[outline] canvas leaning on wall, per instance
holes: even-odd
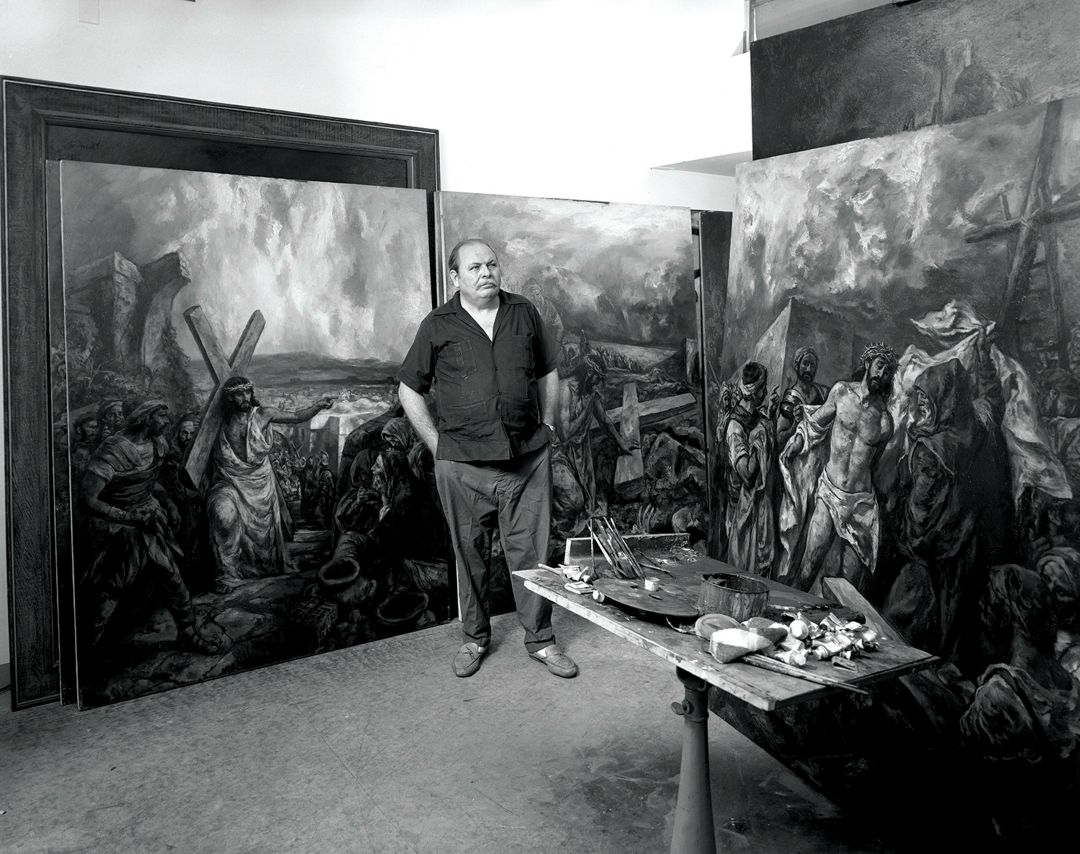
[[[707,496],[703,424],[700,315],[695,287],[691,213],[682,208],[444,192],[438,194],[440,237],[444,256],[459,240],[475,237],[488,241],[500,259],[505,289],[522,294],[535,304],[560,345],[560,408],[552,456],[554,500],[551,561],[562,560],[564,539],[586,534],[590,516],[610,516],[624,533],[686,532],[704,547]],[[451,296],[443,282],[443,299]]]
[[[396,399],[396,372],[418,323],[432,306],[428,195],[423,191],[70,162],[60,167],[62,277],[52,279],[54,445],[58,470],[69,474],[56,499],[57,521],[71,547],[79,703],[85,707],[106,703],[423,627],[451,616],[445,530],[430,483],[431,461],[404,418]]]
[[[961,769],[932,782],[952,790],[960,828],[972,809],[980,826],[1016,840],[1033,827],[1063,818],[1080,772],[1080,502],[1080,99],[1024,107],[957,124],[762,160],[739,168],[721,373],[726,380],[717,452],[723,473],[712,505],[726,517],[722,556],[743,569],[812,590],[828,575],[846,578],[907,642],[942,657],[942,666],[903,684],[904,695],[874,703],[888,709],[872,739],[843,745],[819,735],[835,731],[837,716],[802,714],[792,735],[766,720],[735,720],[780,756],[844,795],[880,790],[851,776],[851,767],[882,780],[916,780],[920,792],[939,791],[923,779],[929,752],[939,767]],[[746,447],[760,465],[745,466]]]

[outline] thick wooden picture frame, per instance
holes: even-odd
[[[77,160],[308,180],[318,180],[432,190],[439,189],[438,131],[236,106],[136,93],[101,90],[40,81],[0,78],[3,124],[3,161],[0,214],[4,344],[4,423],[6,442],[6,523],[12,668],[12,707],[18,709],[59,698],[62,643],[57,596],[57,557],[52,492],[48,251],[46,181],[47,161]]]

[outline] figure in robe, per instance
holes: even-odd
[[[913,645],[953,660],[963,657],[960,643],[972,643],[978,634],[978,602],[986,582],[986,567],[999,561],[1005,518],[999,497],[1003,478],[998,461],[997,425],[1001,420],[1002,399],[984,339],[974,379],[958,358],[930,365],[914,382],[915,419],[907,428],[904,454],[900,457],[896,494],[898,498],[894,522],[897,547],[903,564],[886,598],[883,613]]]
[[[216,567],[215,590],[223,594],[236,587],[245,579],[283,574],[292,568],[285,549],[285,540],[292,523],[270,461],[273,436],[268,426],[272,423],[302,424],[333,405],[334,399],[328,396],[301,410],[289,411],[261,406],[255,398],[252,383],[244,377],[232,377],[223,384],[224,421],[214,449],[211,464],[211,484],[207,498],[212,548]]]
[[[80,488],[81,523],[78,549],[92,554],[79,579],[79,599],[85,630],[81,638],[89,649],[100,644],[117,611],[130,607],[129,597],[141,579],[171,613],[177,626],[177,645],[203,654],[220,650],[224,639],[198,627],[189,591],[181,576],[180,564],[183,554],[173,532],[179,520],[177,510],[158,480],[169,446],[164,434],[170,423],[167,403],[152,399],[135,408],[122,429],[109,435],[91,456]]]
[[[764,365],[749,361],[742,369],[733,407],[724,426],[724,455],[727,491],[726,518],[727,549],[726,558],[738,571],[767,576],[772,568],[776,547],[775,522],[772,498],[773,464],[775,449],[773,422],[779,401],[775,394],[767,411],[762,409],[767,392],[767,372]]]

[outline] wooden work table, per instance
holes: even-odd
[[[738,662],[720,664],[708,653],[708,642],[694,634],[682,632],[662,619],[566,590],[563,574],[546,568],[516,572],[528,589],[673,664],[685,688],[685,700],[672,704],[674,711],[684,717],[685,725],[679,792],[671,850],[680,854],[715,854],[715,848],[708,766],[707,723],[708,713],[707,696],[708,686],[766,712],[843,690]],[[855,669],[848,671],[812,659],[805,669],[864,688],[878,682],[930,667],[939,661],[935,656],[904,644],[884,626],[875,626],[881,634],[879,649],[851,661]],[[662,583],[689,591],[700,585],[701,576],[718,572],[735,572],[733,568],[719,561],[687,554],[685,560],[668,558],[663,564],[670,574],[658,575]],[[818,614],[828,601],[769,580],[770,605],[788,609],[804,606]]]

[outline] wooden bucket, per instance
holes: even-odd
[[[768,600],[768,586],[761,581],[744,576],[727,573],[706,574],[702,579],[697,605],[700,615],[717,613],[730,616],[739,622],[764,613]]]

